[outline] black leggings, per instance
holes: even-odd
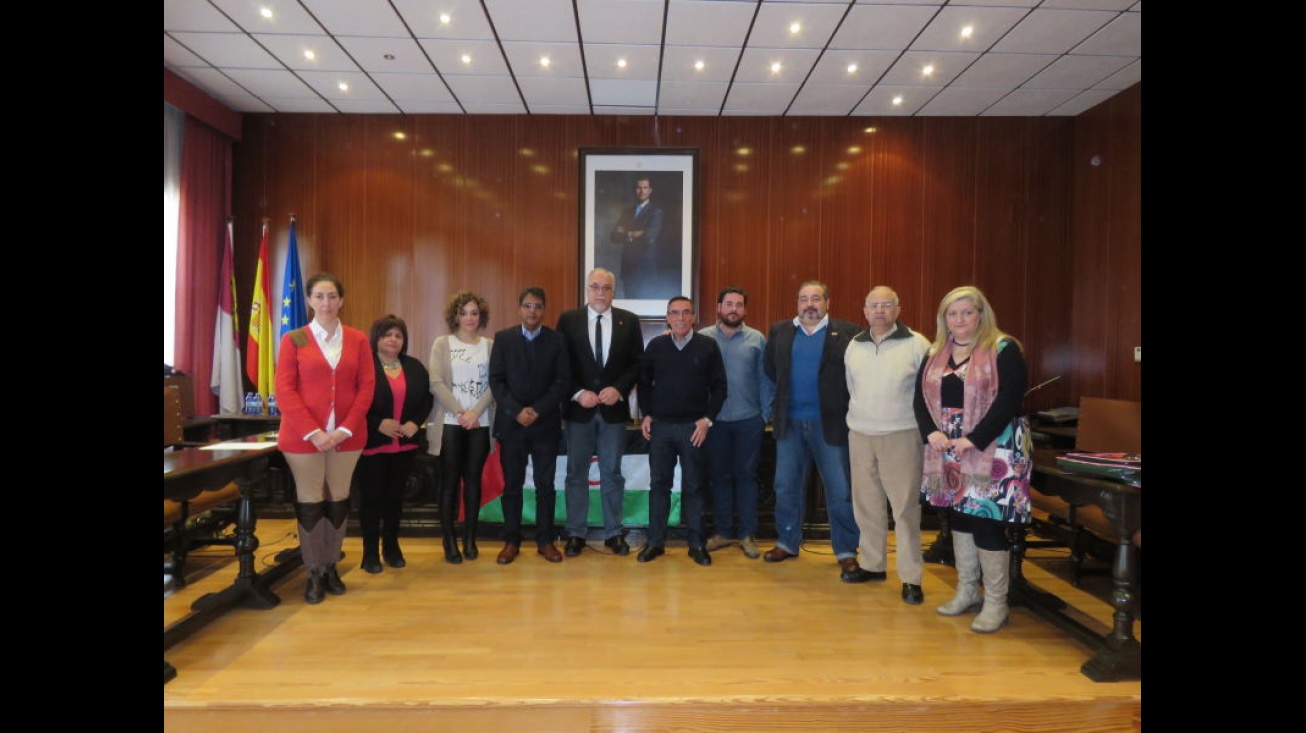
[[[949,518],[952,531],[972,534],[976,545],[980,549],[988,551],[1001,551],[1008,550],[1010,546],[1006,532],[1008,523],[967,514],[953,510],[949,510]]]
[[[463,486],[462,499],[466,506],[468,517],[475,517],[480,508],[482,472],[490,451],[489,427],[483,427],[467,430],[457,425],[445,425],[443,429],[441,450],[442,474],[442,496],[450,499],[447,517],[456,522],[459,500],[458,484],[460,480]]]

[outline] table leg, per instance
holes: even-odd
[[[1084,674],[1095,681],[1115,681],[1141,678],[1141,645],[1134,635],[1133,629],[1136,598],[1136,562],[1135,549],[1131,543],[1132,532],[1121,532],[1117,545],[1113,570],[1113,588],[1111,599],[1114,608],[1112,632],[1106,637],[1104,645],[1093,658],[1086,662],[1080,669]]]

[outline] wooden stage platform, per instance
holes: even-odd
[[[1009,626],[992,636],[970,632],[971,615],[944,619],[934,609],[949,598],[956,575],[952,566],[925,564],[925,605],[904,605],[891,556],[887,583],[843,584],[828,542],[809,543],[799,558],[775,565],[748,559],[735,547],[714,552],[712,568],[697,567],[678,545],[650,564],[611,555],[595,540],[583,555],[556,565],[545,562],[528,542],[515,564],[496,566],[499,541],[481,540],[479,560],[447,565],[437,537],[403,538],[408,567],[371,576],[359,569],[360,539],[348,537],[341,569],[349,592],[312,607],[304,603],[302,566],[273,588],[283,601],[271,610],[234,609],[163,653],[178,675],[164,686],[164,729],[170,733],[225,730],[329,733],[524,730],[552,733],[613,733],[629,731],[900,731],[954,733],[1005,731],[1113,732],[1141,730],[1141,681],[1098,683],[1079,672],[1092,651],[1025,608],[1014,608]],[[1111,627],[1110,578],[1087,578],[1083,590],[1071,587],[1065,549],[1031,549],[1025,576],[1068,602],[1084,622],[1106,631]],[[172,592],[165,577],[165,629],[185,615],[194,599],[229,585],[237,570],[228,547],[193,554],[186,588]],[[258,525],[260,570],[279,552],[297,545],[291,520],[264,520]]]

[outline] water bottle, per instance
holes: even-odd
[[[268,395],[267,406],[269,416],[279,416],[279,411],[277,405],[275,393],[271,393]]]
[[[247,392],[244,399],[243,414],[248,415],[252,414],[253,398],[253,393]]]

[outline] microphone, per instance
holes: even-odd
[[[1060,379],[1062,375],[1057,375],[1028,389],[1025,393],[1026,397],[1033,393],[1041,390]]]

